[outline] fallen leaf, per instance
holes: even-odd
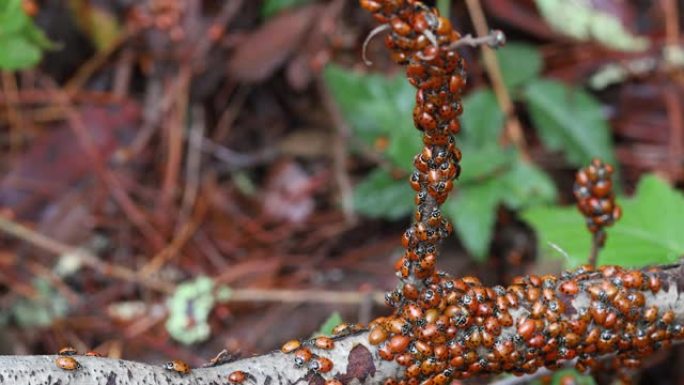
[[[265,24],[255,31],[247,35],[237,47],[235,52],[228,64],[228,70],[229,74],[244,82],[258,82],[267,78],[286,61],[301,42],[323,8],[322,6],[313,4],[308,6],[303,6],[288,12],[284,12],[268,20]]]

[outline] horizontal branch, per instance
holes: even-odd
[[[228,377],[232,372],[239,370],[246,374],[245,385],[262,384],[266,385],[295,384],[301,383],[323,385],[325,381],[336,377],[344,385],[352,383],[364,385],[381,384],[386,378],[403,378],[405,369],[394,361],[387,361],[380,358],[377,352],[378,348],[368,343],[368,332],[362,331],[350,335],[334,337],[334,347],[329,350],[318,348],[312,342],[307,345],[314,357],[299,367],[295,366],[295,354],[277,351],[263,355],[251,357],[212,367],[193,369],[189,374],[182,374],[164,369],[162,365],[154,365],[97,357],[73,356],[80,364],[80,369],[69,371],[59,368],[55,362],[58,356],[0,356],[0,385],[53,384],[88,385],[92,384],[121,385],[166,384],[229,384]],[[646,308],[656,306],[659,315],[670,311],[674,312],[673,323],[681,325],[684,320],[684,299],[681,295],[683,278],[681,265],[662,266],[658,273],[662,287],[654,293],[650,288],[642,290]],[[569,305],[577,311],[563,316],[566,322],[590,311],[592,300],[589,295],[577,295]],[[513,326],[502,329],[501,338],[514,336],[516,325],[531,315],[532,308],[519,307],[514,315]],[[332,369],[324,373],[317,372],[313,363],[318,356],[328,358],[332,363]],[[588,287],[609,280],[596,273],[596,277],[582,282]],[[604,356],[614,356],[617,350],[604,352]],[[586,333],[598,325],[592,323]],[[567,361],[559,359],[557,363],[562,364]]]

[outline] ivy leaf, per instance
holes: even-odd
[[[302,5],[311,2],[311,0],[265,0],[261,8],[261,13],[263,18],[268,18],[284,10]]]
[[[497,51],[497,53],[503,77],[504,83],[509,90],[513,89],[539,77],[543,64],[542,58],[537,48],[529,44],[517,43],[508,43]]]
[[[397,219],[408,215],[413,208],[412,203],[413,193],[406,179],[397,180],[393,178],[384,170],[380,169],[376,169],[359,184],[356,187],[353,196],[355,209],[359,212],[370,217],[377,218]]]
[[[591,239],[582,217],[574,206],[558,207],[543,206],[527,209],[520,216],[533,227],[537,235],[538,245],[538,253],[544,258],[564,258],[566,267],[571,268],[586,263],[591,245]],[[609,242],[612,242],[612,228],[608,232]]]
[[[42,57],[42,50],[47,49],[54,48],[54,44],[50,42],[42,31],[37,28],[33,22],[24,11],[21,4],[21,0],[9,0],[0,5],[0,69],[9,70],[17,70],[34,66],[39,62]]]
[[[332,335],[332,331],[334,327],[342,323],[343,321],[341,316],[339,312],[333,312],[324,322],[316,333],[311,337],[315,337],[321,335]]]
[[[634,198],[622,202],[623,218],[616,223],[608,232],[607,245],[601,256],[602,264],[612,264],[621,263],[626,266],[635,266],[676,262],[684,252],[684,239],[681,235],[681,230],[684,226],[684,197],[681,192],[674,189],[665,181],[654,175],[650,175],[641,179]]]
[[[42,56],[41,50],[24,37],[20,35],[14,35],[4,38],[0,38],[0,68],[8,70],[18,70],[24,68],[31,67],[37,64],[40,60]]]
[[[471,183],[460,183],[456,194],[443,205],[446,216],[453,222],[460,240],[469,253],[479,261],[485,260],[494,230],[498,205],[504,204],[511,209],[519,209],[525,207],[549,203],[555,200],[556,196],[555,186],[548,176],[535,166],[520,159],[517,153],[512,150],[503,150],[499,148],[497,153],[478,153],[477,156],[484,154],[483,160],[489,158],[493,164],[497,164],[497,168],[490,168],[491,174],[481,174],[483,179],[471,178]]]
[[[26,13],[22,10],[21,0],[9,0],[0,5],[0,41],[1,41],[10,35],[18,33],[27,25],[31,24],[31,20]]]
[[[518,155],[512,148],[502,149],[498,144],[490,142],[486,146],[478,147],[462,146],[463,158],[460,164],[463,170],[457,182],[459,186],[463,187],[467,185],[481,183],[490,178],[503,175],[507,172]]]
[[[468,186],[458,190],[456,194],[446,201],[442,208],[446,216],[452,221],[461,242],[473,257],[480,262],[486,260],[496,217],[496,211],[502,196],[506,192],[501,189],[502,185],[494,178],[485,182]]]
[[[531,163],[523,161],[518,158],[511,168],[510,171],[500,178],[506,192],[503,196],[503,200],[507,207],[511,209],[518,210],[527,207],[552,203],[557,199],[557,189],[551,178],[535,165]]]
[[[610,129],[601,111],[601,104],[588,93],[580,89],[567,86],[559,82],[550,80],[536,80],[528,85],[525,89],[525,95],[530,111],[532,120],[542,141],[552,150],[563,150],[568,161],[574,165],[581,166],[588,163],[593,157],[600,157],[609,163],[614,163],[613,145],[610,133]]]
[[[684,196],[658,177],[651,175],[640,180],[635,196],[629,199],[619,199],[618,203],[623,207],[623,217],[613,226],[607,228],[607,241],[599,256],[598,264],[616,264],[627,267],[634,267],[675,262],[684,252],[684,240],[681,236],[681,229],[684,225]],[[557,251],[552,251],[548,243],[553,242],[568,254],[567,267],[574,267],[585,263],[590,249],[591,237],[585,226],[583,216],[573,207],[540,207],[526,210],[521,216],[536,230],[539,241],[539,248],[545,256],[559,255]]]
[[[415,90],[402,76],[388,77],[371,74],[364,74],[347,70],[334,65],[328,65],[324,72],[324,78],[331,93],[356,136],[372,147],[376,147],[380,139],[389,143],[379,149],[395,165],[408,170],[412,170],[412,158],[422,148],[419,134],[413,126],[412,112],[415,95]]]
[[[493,138],[499,138],[503,126],[504,120],[504,116],[491,89],[487,88],[482,88],[472,92],[463,99],[463,107],[466,112],[461,117],[462,126],[463,128],[459,138],[466,146],[480,147],[493,142]]]

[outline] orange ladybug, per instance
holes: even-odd
[[[68,347],[64,347],[59,350],[58,354],[64,356],[72,356],[77,354],[77,350],[74,348],[70,346],[66,346]]]
[[[55,363],[59,368],[63,370],[72,371],[76,370],[80,368],[80,365],[76,359],[70,356],[61,355],[56,358]]]
[[[246,374],[242,371],[238,370],[229,374],[228,379],[231,383],[235,384],[239,384],[243,382],[246,378]]]
[[[181,374],[185,375],[189,373],[190,373],[191,369],[190,366],[186,363],[180,360],[172,360],[174,361],[167,362],[164,366],[165,369],[171,371]]]

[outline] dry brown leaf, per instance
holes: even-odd
[[[302,41],[306,33],[312,26],[323,7],[319,5],[314,4],[300,7],[292,11],[283,13],[271,19],[265,24],[247,36],[237,47],[235,52],[228,65],[229,74],[244,82],[258,82],[267,78],[285,62]]]

